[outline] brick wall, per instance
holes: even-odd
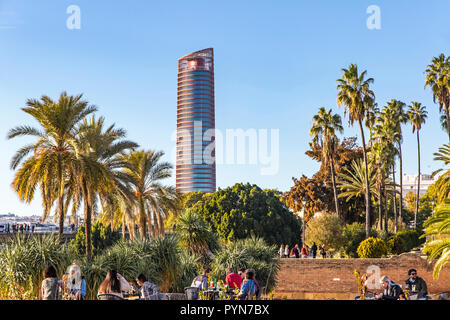
[[[275,298],[281,298],[285,297],[289,299],[325,299],[329,298],[342,299],[354,299],[358,294],[358,289],[354,273],[355,268],[362,274],[367,272],[368,267],[377,265],[380,269],[381,276],[385,275],[389,276],[392,280],[404,286],[404,281],[408,278],[407,271],[411,268],[418,270],[418,275],[426,281],[428,286],[428,290],[430,294],[446,291],[450,291],[450,265],[446,265],[442,270],[438,280],[434,280],[432,276],[432,266],[427,263],[425,259],[413,254],[407,253],[395,257],[383,259],[299,259],[294,258],[282,259],[281,265],[281,269],[277,276],[277,285],[275,289]]]

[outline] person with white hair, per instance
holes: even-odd
[[[380,280],[383,290],[384,291],[380,293],[375,295],[375,298],[379,300],[399,300],[400,297],[404,294],[402,289],[400,285],[394,282],[387,276],[383,276]]]
[[[86,282],[85,278],[81,274],[81,270],[79,266],[75,263],[68,267],[67,272],[66,288],[71,294],[75,300],[84,300],[86,293]]]

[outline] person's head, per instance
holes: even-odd
[[[249,280],[255,279],[254,278],[254,271],[252,269],[248,269],[247,271],[246,269],[245,278]]]
[[[290,247],[288,246],[290,245],[286,244],[286,248]]]
[[[203,274],[206,275],[207,275],[211,272],[210,268],[206,267],[203,269]]]
[[[380,284],[381,284],[383,289],[388,289],[391,282],[391,281],[388,276],[382,276],[380,280]]]
[[[55,268],[52,266],[47,267],[44,271],[44,277],[47,278],[55,278],[57,277],[57,273]]]
[[[116,270],[109,270],[107,274],[105,279],[101,284],[98,290],[106,293],[107,292],[114,292],[119,293],[121,292],[120,281],[118,278],[118,274]]]
[[[240,268],[242,269],[239,269],[238,273],[241,277],[243,279],[245,278],[245,274],[246,270],[245,268]]]
[[[140,274],[136,277],[136,281],[139,286],[143,286],[146,281],[147,283],[147,279],[144,274],[140,273],[142,274]]]
[[[417,270],[415,269],[410,269],[408,272],[408,276],[412,279],[416,279],[417,277]]]
[[[233,268],[230,267],[226,269],[226,273],[227,275],[230,274],[234,273],[234,272]]]

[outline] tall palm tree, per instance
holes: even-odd
[[[411,106],[409,107],[408,114],[412,128],[413,133],[417,132],[418,159],[418,175],[416,203],[415,209],[414,222],[414,227],[417,228],[417,218],[419,206],[420,188],[420,173],[421,175],[420,166],[420,142],[419,133],[422,126],[425,122],[427,117],[427,111],[425,110],[425,106],[423,106],[418,102],[412,102]]]
[[[373,140],[374,128],[380,111],[377,105],[377,103],[373,103],[373,104],[367,106],[369,107],[367,111],[366,110],[365,123],[364,121],[365,126],[369,129],[369,142],[370,146],[372,146]]]
[[[73,203],[74,210],[78,209],[81,199],[83,202],[86,239],[86,257],[88,261],[91,259],[91,225],[92,217],[96,215],[98,206],[100,199],[104,202],[111,201],[113,194],[119,194],[122,192],[127,192],[126,187],[122,185],[123,180],[127,181],[126,177],[121,170],[128,165],[119,157],[125,152],[129,150],[133,150],[139,146],[135,143],[127,140],[124,140],[126,133],[123,129],[116,129],[114,124],[106,128],[104,126],[104,117],[97,119],[93,115],[89,120],[85,119],[77,128],[77,133],[75,143],[76,157],[71,174],[71,182],[68,189]]]
[[[365,192],[366,202],[366,238],[368,238],[370,233],[370,212],[371,208],[370,203],[370,192],[369,185],[367,153],[363,127],[363,121],[367,111],[374,104],[375,96],[373,92],[370,88],[370,84],[374,82],[373,78],[365,79],[367,71],[364,71],[359,75],[357,65],[351,64],[348,69],[342,69],[343,73],[342,78],[337,80],[338,84],[337,89],[338,89],[337,102],[338,106],[344,105],[345,111],[349,113],[349,124],[353,125],[354,121],[358,122],[360,129],[363,148],[365,170],[366,194]]]
[[[323,106],[313,118],[313,125],[310,130],[310,134],[313,138],[313,143],[318,144],[322,150],[322,157],[325,166],[329,164],[331,173],[334,196],[336,212],[337,216],[341,218],[339,209],[338,196],[336,186],[334,163],[334,155],[336,144],[338,143],[338,139],[336,135],[336,131],[343,133],[341,118],[337,113],[333,115],[331,109],[327,112]]]
[[[438,179],[435,183],[435,187],[437,191],[437,204],[442,203],[445,199],[450,198],[450,169],[447,169]],[[446,165],[450,165],[450,143],[439,148],[438,152],[434,153],[434,160],[442,161]],[[440,169],[435,171],[432,175],[434,177],[445,169]]]
[[[450,141],[450,130],[447,128],[450,128],[450,57],[446,57],[442,54],[437,57],[433,57],[433,58],[425,71],[426,77],[425,83],[425,87],[429,86],[432,89],[434,102],[438,101],[440,108],[440,112],[443,112],[446,118],[446,124],[447,132]]]
[[[171,169],[174,167],[169,163],[160,161],[164,153],[160,151],[146,151],[142,150],[128,153],[122,156],[122,159],[128,163],[128,167],[122,171],[131,177],[130,183],[137,200],[138,223],[141,238],[145,238],[147,232],[153,236],[157,234],[164,235],[164,216],[170,212],[178,212],[180,198],[174,187],[161,185],[161,181],[171,176]]]
[[[60,96],[58,101],[54,101],[50,97],[43,95],[40,100],[34,99],[27,100],[26,105],[22,110],[33,117],[40,124],[40,129],[28,126],[19,126],[12,129],[8,132],[7,138],[11,139],[20,136],[31,136],[37,138],[37,142],[25,146],[18,150],[12,159],[10,167],[14,170],[18,169],[13,180],[13,187],[18,194],[20,199],[28,203],[32,201],[36,187],[40,186],[44,207],[43,220],[45,220],[54,204],[57,200],[56,214],[59,219],[59,239],[61,240],[63,232],[65,215],[65,187],[74,159],[73,142],[75,138],[77,124],[90,114],[97,110],[96,106],[89,105],[87,101],[82,100],[82,95],[69,96],[64,91]]]
[[[403,137],[402,133],[402,129],[401,125],[408,122],[409,118],[404,108],[406,104],[398,100],[393,99],[387,103],[387,108],[388,108],[394,111],[393,115],[391,116],[391,120],[396,127],[396,135],[394,140],[397,144],[399,160],[399,170],[400,186],[399,190],[400,194],[399,195],[400,199],[399,204],[399,218],[400,222],[402,221],[403,201],[403,174],[402,145]],[[396,227],[397,225],[397,219],[396,221]]]

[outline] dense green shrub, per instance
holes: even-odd
[[[380,258],[388,253],[388,248],[385,242],[379,238],[369,237],[369,238],[361,242],[357,250],[358,256],[361,258]]]
[[[263,239],[254,237],[229,243],[221,247],[221,249],[216,253],[215,258],[212,264],[212,276],[218,280],[224,280],[226,276],[226,268],[231,267],[236,271],[242,268],[251,268],[255,270],[257,279],[261,287],[266,287],[266,292],[268,292],[274,288],[276,282],[275,279],[280,267],[280,261],[277,254],[277,246],[273,246],[267,245]]]
[[[75,256],[73,252],[67,248],[64,244],[61,244],[56,236],[55,235],[34,236],[29,238],[22,236],[18,236],[12,240],[3,244],[0,250],[0,287],[11,287],[11,283],[17,284],[17,287],[22,287],[25,291],[32,290],[35,297],[40,297],[40,289],[43,278],[43,271],[49,266],[55,267],[60,278],[65,272],[67,267],[72,263]]]
[[[417,230],[404,230],[406,231],[401,231],[396,234],[399,238],[400,237],[405,240],[406,246],[405,251],[409,251],[421,245],[425,242],[425,239],[420,239],[420,236],[424,233]]]
[[[103,251],[107,248],[111,246],[121,238],[120,232],[116,231],[112,231],[110,225],[105,225],[99,221],[92,225],[91,232],[91,242],[92,246],[93,256],[97,255]],[[76,235],[74,239],[70,242],[70,245],[76,253],[80,255],[84,255],[86,250],[85,231],[85,225],[83,224],[78,230]]]
[[[343,225],[342,221],[334,214],[325,213],[317,217],[312,218],[307,224],[305,236],[306,236],[305,241],[310,247],[314,241],[318,247],[324,243],[327,249],[332,252],[337,251],[342,247],[343,239],[342,237]]]
[[[269,244],[278,246],[282,243],[293,244],[297,243],[301,233],[301,224],[299,219],[286,207],[285,203],[280,200],[281,193],[275,190],[263,190],[255,185],[241,183],[224,189],[220,189],[214,193],[191,193],[187,194],[185,199],[186,207],[201,216],[203,220],[209,224],[220,239],[227,241],[234,241],[240,239],[244,239],[252,236],[261,237]]]
[[[402,237],[397,234],[389,238],[388,242],[387,240],[388,251],[393,254],[398,254],[396,255],[403,253],[407,251],[407,247],[406,242]]]
[[[366,236],[365,229],[365,225],[360,223],[355,222],[349,225],[344,226],[342,230],[342,238],[341,255],[352,258],[358,258],[357,250],[360,243],[365,240]],[[372,237],[377,237],[377,233],[373,230],[371,230],[370,235]]]

